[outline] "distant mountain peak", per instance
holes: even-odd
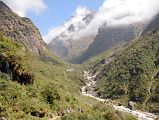
[[[47,43],[51,43],[51,41],[53,41],[58,38],[60,37],[62,40],[71,38],[81,30],[85,28],[92,20],[94,18],[95,12],[85,7],[78,7],[71,17],[63,23],[63,24],[52,29],[47,35],[43,37],[44,39]]]
[[[66,58],[69,59],[73,56],[77,56],[85,51],[88,47],[93,41],[95,36],[91,35],[82,36],[82,31],[90,24],[93,19],[95,15],[95,12],[85,7],[78,7],[72,16],[65,22],[60,26],[52,30],[48,35],[44,37],[44,40],[49,41],[49,48],[57,55],[62,58]]]

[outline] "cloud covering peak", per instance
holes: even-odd
[[[98,31],[99,27],[100,27],[104,24],[106,24],[108,26],[127,25],[135,23],[144,22],[149,20],[158,13],[159,13],[159,0],[105,0],[105,2],[103,4],[99,9],[91,22],[86,28],[81,30],[77,32],[79,33],[74,35],[79,38],[87,35],[88,34],[96,34]],[[55,33],[57,33],[65,29],[62,27],[57,27],[50,31],[44,38],[45,41],[47,42],[51,40],[52,40],[54,35],[58,35]],[[87,8],[84,8],[80,7],[78,8],[77,8],[75,13],[78,15],[84,15],[86,12],[87,14]]]
[[[1,0],[4,2],[16,13],[22,17],[25,17],[28,11],[32,11],[36,13],[37,14],[42,11],[46,9],[47,8],[43,1],[44,0]]]
[[[106,0],[103,5],[99,10],[99,15],[98,13],[97,17],[102,20],[107,21],[108,25],[126,24],[130,24],[136,22],[144,21],[152,18],[155,14],[159,12],[159,1],[157,0]]]
[[[93,16],[93,11],[92,11],[85,7],[79,6],[75,11],[73,14],[73,16],[60,26],[55,28],[51,29],[47,35],[45,36],[43,36],[43,38],[47,44],[48,43],[52,41],[52,40],[57,38],[58,36],[58,40],[62,40],[65,41],[63,40],[73,39],[77,39],[78,36],[81,36],[79,34],[81,30],[85,29],[85,28],[89,23],[93,17],[94,15]]]

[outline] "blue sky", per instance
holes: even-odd
[[[47,8],[39,14],[38,15],[30,11],[27,13],[27,17],[29,17],[39,29],[42,35],[42,36],[47,34],[50,29],[58,26],[59,25],[60,25],[71,16],[78,6],[85,6],[90,9],[94,10],[98,10],[101,5],[102,7],[102,3],[103,5],[104,0],[45,0],[44,3],[46,4]]]

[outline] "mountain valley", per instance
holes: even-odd
[[[86,8],[80,8],[81,12],[78,7],[73,16],[56,29],[56,28],[47,36],[42,37],[38,29],[30,19],[25,17],[21,17],[10,9],[4,2],[0,1],[0,120],[159,120],[159,20],[159,15],[157,14],[150,20],[146,21],[114,26],[110,26],[107,22],[98,28],[97,27],[98,33],[82,33],[92,22],[98,13]],[[50,40],[47,44],[42,39],[46,39]]]

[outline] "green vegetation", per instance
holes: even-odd
[[[130,115],[123,113],[125,114],[122,114],[113,110],[109,109],[109,111],[104,104],[104,106],[101,104],[97,104],[93,106],[92,109],[86,109],[85,113],[83,114],[79,112],[74,113],[69,115],[67,115],[63,118],[61,119],[64,120],[136,120],[136,118],[135,118]]]
[[[71,65],[65,64],[61,62],[56,62],[59,60],[50,54],[51,53],[46,54],[48,51],[44,54],[42,54],[43,59],[36,55],[29,52],[21,45],[11,40],[0,34],[0,80],[0,118],[7,118],[12,120],[16,120],[20,119],[27,120],[49,119],[50,115],[53,116],[57,116],[59,113],[59,111],[63,111],[71,108],[73,112],[69,114],[65,114],[61,119],[68,120],[75,119],[94,119],[99,120],[103,119],[114,120],[122,119],[125,120],[126,116],[130,117],[124,113],[122,117],[121,114],[116,112],[112,110],[107,106],[99,102],[94,99],[86,97],[81,95],[80,86],[84,84],[83,81],[83,77],[82,73],[83,69],[82,66],[76,65]],[[71,72],[65,70],[69,68],[73,68],[75,70]],[[50,57],[44,57],[44,55],[48,55]]]
[[[83,63],[83,65],[85,69],[85,70],[89,70],[92,72],[90,73],[95,73],[101,71],[102,69],[105,65],[105,61],[110,61],[108,60],[112,61],[110,60],[114,58],[113,57],[121,52],[127,45],[126,43],[122,42],[118,45],[117,45],[113,48],[98,55],[92,57],[88,60]]]
[[[138,40],[136,40],[129,45],[126,49],[121,52],[121,54],[116,55],[114,60],[109,64],[104,66],[102,70],[102,71],[98,77],[99,81],[98,81],[96,90],[97,90],[99,95],[104,97],[107,98],[116,99],[120,99],[123,101],[127,102],[127,100],[130,100],[139,103],[135,106],[141,109],[145,109],[150,111],[153,112],[159,113],[159,102],[158,104],[159,98],[159,66],[158,62],[159,46],[159,33],[157,32],[155,33],[149,33],[147,34],[143,37]]]
[[[10,40],[6,38],[1,34],[0,37],[1,37],[0,46],[0,52],[1,50],[0,57],[0,64],[1,62],[0,70],[4,73],[9,74],[11,78],[12,79],[19,82],[19,83],[23,84],[29,84],[33,83],[34,76],[31,74],[31,70],[29,65],[28,63],[29,59],[28,55],[30,54],[24,53],[26,52],[21,50],[23,49],[21,45],[17,43],[14,43]]]
[[[142,27],[139,25],[135,26],[131,25],[127,28],[121,26],[117,29],[111,28],[104,28],[100,30],[94,42],[85,53],[73,61],[79,63],[80,63],[93,55],[103,52],[103,53],[90,59],[82,65],[77,65],[67,64],[61,61],[49,51],[38,30],[29,18],[20,17],[16,14],[0,0],[1,6],[1,12],[0,16],[2,23],[2,28],[0,34],[0,119],[5,120],[50,120],[55,117],[61,120],[137,120],[132,115],[116,111],[106,103],[100,102],[96,99],[82,95],[81,88],[85,83],[83,76],[83,71],[89,69],[91,73],[100,72],[97,85],[95,89],[99,96],[107,98],[116,99],[115,103],[121,103],[126,104],[128,100],[136,102],[135,107],[155,113],[159,113],[159,36],[158,28],[139,39],[134,40],[129,45],[127,41],[135,37]],[[148,28],[145,32],[148,30],[152,30],[157,24],[158,18]],[[82,39],[87,42],[95,36],[91,36],[88,40]],[[6,35],[11,38],[4,36],[1,32],[2,32]],[[76,45],[72,43],[76,49]],[[115,48],[110,46],[116,46]]]

